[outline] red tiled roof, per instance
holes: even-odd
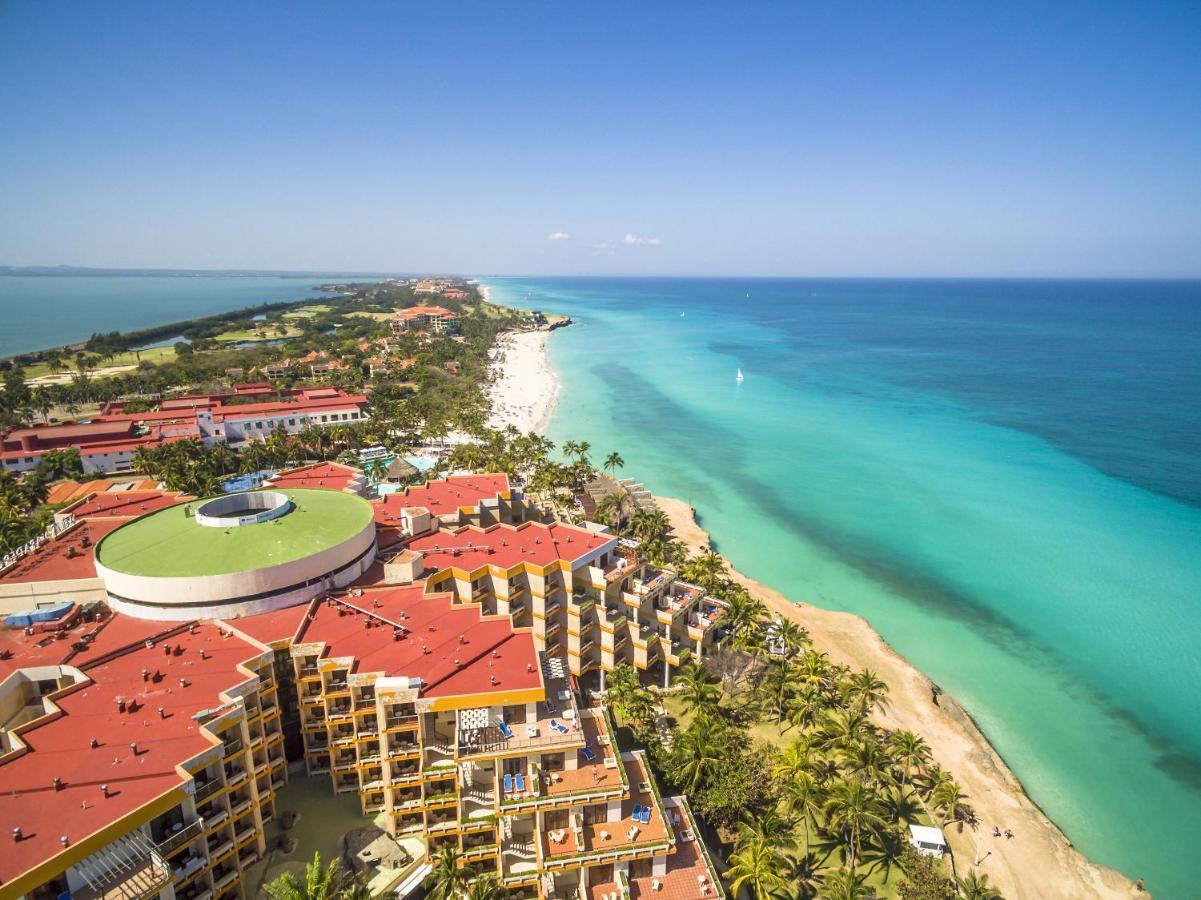
[[[43,442],[50,441],[58,443],[73,441],[89,441],[97,439],[111,439],[128,433],[131,427],[129,423],[106,421],[95,421],[90,423],[76,424],[39,425],[35,427],[15,429],[4,435],[4,445],[18,441],[23,437],[32,438],[35,446],[52,446]]]
[[[482,499],[494,499],[500,494],[509,492],[508,476],[503,473],[495,474],[451,476],[419,486],[411,486],[402,491],[386,495],[382,502],[376,505],[376,521],[380,524],[399,522],[401,509],[412,507],[426,508],[436,517],[453,513],[462,507],[478,507]]]
[[[0,762],[0,819],[9,827],[20,827],[23,837],[16,851],[0,855],[0,885],[62,852],[61,835],[73,845],[184,783],[176,767],[213,745],[213,739],[202,732],[193,714],[221,703],[219,694],[247,680],[236,666],[261,651],[241,640],[224,638],[215,624],[202,623],[191,634],[185,629],[168,640],[177,653],[165,654],[161,643],[147,649],[143,638],[150,624],[161,632],[165,623],[138,623],[132,620],[137,637],[124,652],[84,670],[91,681],[56,700],[64,715],[33,728],[23,736],[32,750]],[[102,642],[113,645],[120,636],[121,617],[100,632]],[[162,673],[158,680],[143,681],[142,670]],[[116,698],[136,701],[119,713]],[[109,786],[107,798],[100,791],[102,783]],[[62,779],[56,791],[53,778]],[[89,748],[94,737],[99,746]]]
[[[422,316],[435,316],[443,318],[458,318],[457,313],[439,306],[415,306],[400,311],[396,318],[405,319],[405,320],[415,318]]]
[[[306,624],[298,640],[327,642],[326,657],[354,657],[356,672],[380,672],[387,676],[423,678],[422,697],[439,697],[525,690],[542,686],[540,666],[531,632],[515,632],[508,616],[483,617],[478,607],[455,605],[448,595],[425,595],[420,584],[369,591],[360,596],[345,599],[368,614],[357,613],[334,601],[319,601],[314,604],[315,617]],[[373,617],[377,615],[405,626],[409,633],[397,640],[392,626]]]
[[[473,526],[441,530],[409,541],[408,547],[423,553],[426,566],[438,569],[453,567],[467,571],[474,571],[485,566],[496,566],[507,570],[523,563],[532,563],[540,567],[546,567],[557,561],[574,562],[616,540],[612,536],[594,534],[583,529],[558,523],[546,524],[528,522],[518,526],[500,524],[484,529]]]
[[[327,461],[305,466],[279,473],[268,482],[273,486],[296,488],[322,488],[334,490],[344,490],[352,486],[353,482],[363,474],[357,468]]]
[[[130,490],[126,491],[98,493],[69,511],[77,518],[135,517],[173,505],[179,501],[181,495],[176,492]]]
[[[96,521],[87,521],[58,538],[43,545],[0,575],[0,583],[22,583],[95,578],[94,547],[98,541],[123,523],[121,519],[103,519]],[[84,547],[85,536],[92,546]]]
[[[297,634],[302,621],[309,611],[309,604],[302,604],[270,612],[233,619],[224,620],[226,625],[243,635],[268,646],[274,642],[291,640]]]
[[[51,486],[47,496],[47,503],[51,505],[62,504],[81,497],[92,491],[105,491],[113,483],[103,479],[82,483],[74,481],[64,481]]]
[[[214,423],[266,415],[299,415],[332,409],[342,409],[352,406],[364,406],[367,402],[366,396],[346,394],[329,398],[313,396],[291,402],[275,402],[237,405],[218,408],[213,411]]]

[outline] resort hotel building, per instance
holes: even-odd
[[[314,779],[331,795],[352,795],[374,837],[352,854],[374,893],[406,895],[429,873],[431,856],[447,847],[521,897],[615,900],[722,896],[723,891],[685,798],[664,796],[641,752],[622,752],[602,692],[604,673],[628,661],[658,683],[687,658],[708,652],[723,604],[638,559],[635,549],[596,527],[555,523],[500,475],[458,475],[367,501],[357,469],[324,463],[286,472],[258,491],[197,500],[150,488],[84,491],[64,509],[52,533],[0,568],[0,824],[12,847],[0,857],[0,898],[219,898],[250,897],[288,856],[277,846],[291,780]]]
[[[162,401],[153,411],[125,412],[122,401],[107,404],[98,414],[78,423],[51,424],[11,429],[0,436],[0,463],[7,472],[19,473],[33,469],[47,452],[78,448],[85,474],[131,472],[136,449],[187,439],[198,439],[208,446],[225,443],[236,447],[268,436],[279,428],[292,435],[306,429],[348,424],[369,418],[367,398],[332,387],[319,387],[276,390],[265,382],[234,385],[232,392],[186,396]]]

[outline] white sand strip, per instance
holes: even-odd
[[[492,411],[488,426],[499,430],[511,425],[523,433],[544,431],[550,420],[560,393],[560,382],[549,361],[546,344],[553,332],[547,331],[507,332],[499,337],[491,352],[494,379],[488,394]]]

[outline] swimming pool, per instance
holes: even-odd
[[[402,457],[424,475],[436,466],[437,460],[429,457],[413,456]],[[381,496],[403,490],[403,485],[383,483],[377,483],[375,487],[377,493]],[[386,467],[395,457],[391,455],[380,458]]]
[[[265,480],[277,474],[277,470],[264,469],[225,480],[222,484],[223,492],[230,493],[251,490],[261,487]]]

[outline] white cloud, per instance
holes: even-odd
[[[562,231],[555,231],[547,235],[547,238],[552,241],[564,241],[570,239],[570,234]]]
[[[658,246],[663,242],[657,238],[645,237],[631,233],[627,233],[623,239],[622,243],[629,245]]]
[[[592,255],[608,255],[613,253],[611,242],[605,241],[593,246]]]

